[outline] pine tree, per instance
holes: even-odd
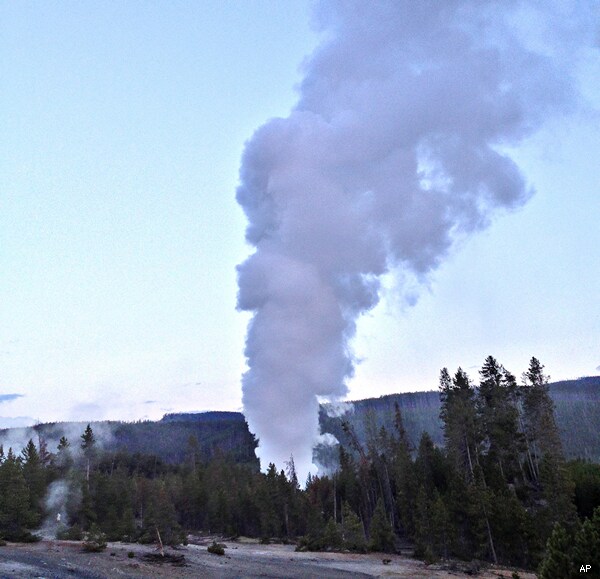
[[[278,474],[274,463],[270,463],[266,474],[258,491],[258,499],[261,522],[261,535],[265,538],[283,536],[280,515],[283,511],[283,507],[281,499],[279,495]]]
[[[91,466],[92,461],[96,453],[96,447],[95,449],[96,442],[94,434],[90,424],[88,424],[84,432],[81,436],[81,448],[83,452],[85,463],[85,477],[89,492],[89,485]]]
[[[341,445],[339,447],[339,469],[337,473],[337,493],[341,501],[346,501],[355,509],[359,508],[361,495],[357,475],[357,466],[351,454]]]
[[[42,519],[42,501],[44,497],[46,489],[46,472],[37,449],[31,438],[22,452],[22,470],[29,492],[29,507],[32,514],[32,524],[35,525]]]
[[[554,403],[550,397],[548,387],[549,377],[543,373],[544,367],[534,356],[530,362],[528,371],[523,374],[523,404],[524,422],[527,439],[531,449],[534,480],[541,486],[543,507],[539,509],[540,528],[543,536],[548,536],[555,522],[563,523],[572,527],[576,521],[576,510],[573,502],[574,486],[568,471],[554,414]]]
[[[174,546],[185,542],[185,535],[177,520],[177,515],[166,485],[164,481],[156,481],[151,486],[150,498],[144,522],[142,541],[150,543],[156,542],[159,533],[163,544]]]
[[[523,401],[523,419],[525,432],[531,450],[533,465],[533,475],[535,479],[539,479],[540,462],[543,456],[548,455],[554,457],[563,458],[563,452],[559,434],[554,415],[554,404],[550,396],[548,387],[549,377],[543,373],[544,367],[536,358],[532,356],[528,370],[523,375],[523,386],[521,390]]]
[[[366,542],[363,525],[360,519],[347,502],[344,502],[342,506],[342,531],[344,547],[351,551],[364,552],[366,551]]]
[[[481,528],[485,536],[489,554],[492,560],[497,564],[497,558],[490,518],[490,505],[493,499],[485,479],[485,474],[480,463],[480,457],[482,453],[483,431],[480,418],[477,412],[474,389],[466,373],[459,367],[452,381],[446,368],[441,371],[440,380],[441,416],[446,440],[447,454],[456,472],[466,483],[464,500],[470,507],[475,523],[481,520],[483,524]],[[478,540],[478,548],[482,548],[482,542]],[[474,535],[481,535],[477,530]]]
[[[434,557],[432,546],[434,541],[433,540],[431,510],[431,500],[428,496],[426,491],[423,485],[421,485],[418,492],[416,500],[416,507],[415,544],[416,542],[415,556],[421,558],[426,558],[431,562]]]
[[[475,391],[466,373],[460,367],[452,380],[446,368],[441,371],[440,386],[441,410],[440,414],[443,424],[447,453],[457,470],[467,480],[474,480],[482,439],[481,427],[476,410],[475,397]]]
[[[335,522],[333,518],[330,518],[324,528],[322,541],[324,549],[332,549],[336,550],[341,548],[343,543],[342,532],[341,525]]]
[[[395,548],[395,538],[393,529],[386,515],[382,499],[380,498],[377,503],[369,528],[369,548],[371,551],[390,552],[394,552]]]
[[[395,402],[395,416],[394,421],[397,437],[392,443],[391,456],[391,467],[395,491],[394,501],[397,509],[396,527],[398,531],[408,537],[412,537],[415,529],[414,515],[417,483],[415,467],[411,455],[412,448],[405,429],[402,415],[399,405]]]
[[[30,509],[29,492],[23,472],[21,459],[15,456],[11,447],[0,467],[0,536],[10,540],[21,540],[28,534],[26,528],[35,522],[35,515]]]
[[[54,462],[59,471],[63,475],[70,470],[73,465],[73,460],[70,446],[70,443],[64,434],[60,439],[57,448],[57,452],[55,457]]]
[[[519,450],[518,412],[514,402],[514,395],[516,388],[516,384],[511,374],[507,372],[492,356],[488,356],[485,361],[480,373],[481,378],[477,400],[477,407],[485,439],[486,449],[486,463],[499,471],[502,482],[498,486],[506,485],[513,482],[519,473]],[[492,480],[488,473],[488,483]]]
[[[546,546],[546,554],[544,559],[539,568],[539,579],[570,579],[575,577],[574,570],[574,564],[572,558],[572,539],[562,525],[556,524]]]
[[[96,442],[94,434],[90,424],[88,423],[86,428],[81,436],[81,449],[86,453],[90,453],[95,447]],[[62,443],[62,437],[61,440]]]
[[[572,558],[575,569],[580,569],[582,565],[590,565],[593,572],[600,575],[600,507],[597,507],[592,517],[585,520],[576,534],[572,554]]]
[[[448,508],[436,488],[431,506],[431,520],[433,532],[433,546],[435,554],[445,559],[448,558],[452,534],[452,528]]]

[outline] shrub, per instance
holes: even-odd
[[[68,540],[81,541],[83,538],[83,531],[79,525],[76,524],[68,528],[62,527],[56,531],[56,538],[60,540]]]
[[[220,555],[220,556],[224,555],[224,551],[225,545],[215,542],[217,541],[212,541],[214,542],[207,548],[208,552],[213,554]]]
[[[107,548],[106,536],[94,523],[91,527],[86,536],[83,546],[84,551],[89,552],[100,552]]]

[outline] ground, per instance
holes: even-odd
[[[177,566],[168,561],[161,563],[146,560],[146,556],[160,555],[154,546],[119,543],[109,543],[107,549],[101,553],[84,553],[80,542],[45,540],[32,544],[9,544],[0,548],[0,579],[44,578],[61,579],[71,578],[92,579],[137,578],[199,578],[208,579],[259,578],[353,578],[382,577],[447,579],[467,576],[463,569],[444,569],[442,565],[429,565],[408,557],[373,553],[369,554],[295,552],[292,545],[262,545],[250,540],[226,541],[225,556],[213,555],[206,550],[213,538],[190,537],[190,544],[176,550],[165,548],[166,557],[178,558],[183,554],[185,566]],[[511,578],[512,571],[490,567],[476,576],[485,579]],[[520,579],[535,579],[535,575],[519,572]]]

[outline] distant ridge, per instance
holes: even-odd
[[[211,422],[226,421],[230,420],[244,422],[245,420],[243,413],[232,411],[197,411],[199,412],[175,413],[169,413],[164,415],[160,421],[161,422],[200,422],[204,423]]]
[[[256,441],[249,431],[243,413],[227,411],[167,413],[158,421],[119,422],[115,421],[90,422],[105,450],[117,452],[124,449],[130,452],[157,456],[167,462],[176,463],[188,460],[190,451],[190,437],[196,437],[200,459],[209,460],[218,456],[228,456],[237,462],[247,463],[257,468],[254,452]],[[437,445],[444,445],[443,433],[439,416],[440,402],[437,390],[394,394],[354,401],[350,412],[341,417],[327,416],[326,405],[320,407],[321,432],[333,434],[342,444],[349,446],[349,441],[342,427],[342,419],[347,420],[354,428],[360,441],[366,441],[365,427],[368,415],[372,414],[376,426],[393,430],[394,405],[397,401],[402,411],[405,427],[412,445],[416,448],[423,432],[427,431]],[[556,408],[556,416],[566,456],[570,458],[582,458],[600,463],[600,376],[591,376],[555,382],[548,386]],[[51,452],[55,451],[60,436],[65,435],[76,446],[87,421],[40,424],[29,428],[0,429],[0,442],[6,451],[10,445],[18,453],[30,438],[44,437]],[[324,464],[336,460],[337,452],[335,447],[317,449],[317,455]]]

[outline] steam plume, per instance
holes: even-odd
[[[592,3],[421,1],[399,0],[371,2],[345,0],[321,5],[315,19],[325,39],[306,63],[298,104],[286,119],[274,118],[258,129],[247,144],[243,157],[237,199],[248,217],[247,240],[257,249],[239,268],[239,308],[254,313],[248,329],[245,353],[249,368],[243,378],[243,404],[250,428],[260,438],[259,454],[264,468],[269,461],[282,465],[292,452],[301,477],[311,468],[312,447],[318,436],[318,396],[334,400],[344,397],[355,364],[349,344],[359,315],[375,306],[379,299],[379,277],[388,271],[407,272],[423,279],[442,261],[456,240],[487,227],[497,210],[517,208],[532,194],[517,166],[506,151],[534,131],[549,115],[569,109],[578,100],[569,74],[577,48],[592,38],[585,22],[593,22]]]

